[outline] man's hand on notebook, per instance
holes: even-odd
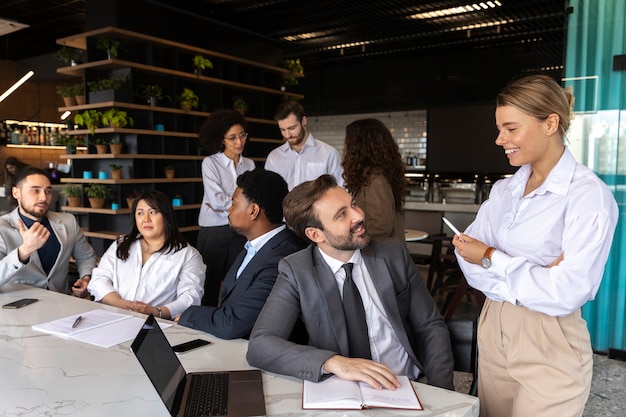
[[[395,375],[386,365],[366,359],[354,358],[349,358],[335,354],[324,363],[323,368],[325,372],[334,374],[343,379],[359,381],[365,382],[377,389],[385,388],[393,391],[401,386]]]

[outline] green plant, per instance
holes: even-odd
[[[123,166],[118,164],[110,164],[109,166],[111,170],[119,170],[123,169]]]
[[[178,99],[182,107],[188,110],[198,108],[199,98],[192,89],[184,88],[182,93],[179,95]]]
[[[193,66],[196,68],[203,70],[208,69],[212,69],[213,65],[211,61],[200,54],[198,54],[194,56],[193,61]]]
[[[111,108],[102,113],[102,121],[103,125],[107,126],[116,127],[124,127],[127,125],[133,126],[134,122],[133,118],[129,116],[126,111],[120,110],[115,108]]]
[[[72,91],[74,96],[84,95],[84,85],[83,83],[80,83],[72,85]]]
[[[65,133],[60,133],[58,132],[53,135],[54,136],[54,140],[57,145],[72,147],[78,146],[79,142],[77,138],[75,136],[71,136]]]
[[[119,75],[117,76],[108,78],[104,78],[92,81],[86,82],[90,92],[94,92],[108,90],[119,90],[126,82],[126,75]]]
[[[165,171],[171,170],[175,170],[175,166],[173,165],[166,165],[168,166],[164,166],[163,169]]]
[[[56,93],[60,95],[62,97],[74,97],[75,95],[75,89],[74,85],[69,85],[63,84],[61,85],[57,85],[55,88]]]
[[[74,122],[79,125],[87,127],[91,132],[93,134],[95,134],[95,128],[100,126],[102,119],[103,114],[99,110],[90,109],[92,110],[87,110],[82,113],[79,113],[74,116]]]
[[[86,187],[85,188],[86,193],[88,198],[106,198],[108,194],[109,190],[108,187],[107,187],[103,184],[92,183],[92,184]]]
[[[111,58],[116,58],[119,54],[120,47],[121,45],[120,41],[111,37],[102,37],[97,40],[96,44],[96,48],[106,50],[110,57]]]
[[[288,59],[283,61],[282,66],[287,69],[291,71],[291,75],[285,75],[283,78],[282,85],[285,86],[297,85],[299,82],[295,76],[302,76],[304,71],[302,64],[300,59]]]
[[[66,63],[75,62],[79,61],[81,58],[81,51],[77,49],[65,46],[63,46],[55,52],[54,56],[59,60]]]
[[[67,197],[81,197],[82,195],[82,191],[81,187],[75,184],[67,183],[62,189],[61,193]]]
[[[106,138],[104,137],[97,137],[95,140],[95,144],[98,145],[104,145],[108,144],[108,142]]]
[[[248,107],[246,102],[243,98],[242,96],[235,96],[233,99],[233,109],[240,111],[243,113],[247,112]]]

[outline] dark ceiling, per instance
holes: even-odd
[[[562,66],[566,0],[498,0],[479,2],[452,0],[427,1],[423,0],[316,0],[312,1],[276,0],[185,0],[169,1],[147,0],[156,3],[162,3],[257,33],[270,38],[283,40],[293,36],[296,40],[284,41],[286,57],[300,57],[305,63],[320,64],[365,57],[376,59],[393,54],[419,54],[445,48],[518,48],[522,45],[527,45],[529,68],[535,69]],[[0,37],[0,59],[20,60],[54,52],[58,47],[54,40],[84,31],[87,0],[3,0],[0,4],[0,17],[28,24],[28,28]],[[447,16],[424,19],[412,19],[407,16],[474,4],[480,11],[451,14]]]

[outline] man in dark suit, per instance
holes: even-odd
[[[308,239],[312,245],[283,259],[278,266],[279,276],[251,334],[247,356],[249,364],[270,371],[318,382],[330,373],[344,379],[363,381],[377,388],[395,389],[399,384],[396,375],[407,375],[413,380],[425,375],[429,384],[453,390],[453,361],[448,330],[402,241],[395,239],[371,241],[365,228],[363,211],[355,206],[353,198],[328,175],[303,183],[292,190],[283,202],[284,215],[288,225],[301,237]],[[352,314],[344,313],[347,275],[342,266],[347,263],[353,264],[351,275],[362,300],[366,326],[365,349],[369,341],[369,357],[350,355],[355,346],[350,346],[352,324],[346,325]],[[292,327],[300,316],[310,337],[308,345],[298,345],[288,340]]]
[[[278,173],[262,170],[244,172],[237,178],[237,187],[232,198],[232,204],[228,211],[229,224],[237,233],[247,237],[246,250],[242,251],[229,270],[224,280],[219,307],[209,306],[191,306],[178,319],[179,324],[207,332],[224,339],[247,338],[276,280],[278,262],[285,256],[303,248],[306,244],[283,224],[282,200],[288,192],[286,183]]]

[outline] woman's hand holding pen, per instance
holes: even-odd
[[[480,241],[462,233],[460,237],[456,235],[453,238],[452,243],[455,247],[457,253],[467,262],[478,265],[482,265],[481,260],[486,250],[489,246]]]

